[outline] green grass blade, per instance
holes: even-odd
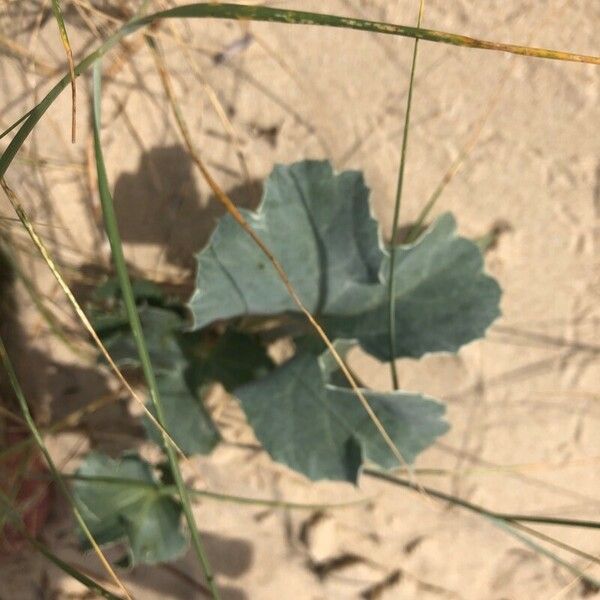
[[[103,554],[86,524],[77,505],[46,447],[29,409],[28,405],[7,352],[2,338],[0,338],[0,361],[3,365],[22,412],[24,418],[37,446],[44,456],[53,478],[58,484],[63,494],[71,506],[74,515],[84,534],[95,551],[107,572],[120,589],[124,592],[125,596],[131,600],[131,597]]]
[[[311,25],[350,29],[393,35],[470,48],[500,51],[533,57],[575,62],[583,62],[600,65],[600,56],[588,56],[568,52],[482,40],[453,33],[361,19],[336,15],[262,6],[255,6],[221,3],[181,5],[137,20],[136,22],[145,22],[159,18],[185,17],[190,18],[204,17],[273,22],[289,24]]]
[[[210,3],[201,3],[177,7],[167,10],[131,20],[112,35],[96,50],[74,67],[73,72],[76,78],[128,35],[160,19],[183,18],[209,18],[266,21],[290,24],[313,25],[352,29],[424,40],[464,47],[502,51],[527,56],[600,65],[600,56],[589,56],[559,51],[485,41],[451,33],[359,19],[355,19],[341,16],[272,8],[268,7]],[[69,73],[55,85],[41,102],[31,110],[29,115],[3,154],[0,158],[0,177],[4,176],[9,165],[37,122],[71,80]]]
[[[31,536],[22,521],[21,516],[13,507],[8,497],[0,490],[0,500],[11,522],[27,540],[29,544],[42,554],[62,571],[88,588],[91,592],[95,592],[105,599],[112,600],[122,600],[122,598],[112,593],[100,584],[60,558],[45,545]]]
[[[153,368],[150,359],[128,273],[116,216],[110,190],[100,141],[101,115],[101,63],[99,62],[94,66],[93,77],[93,122],[95,155],[98,178],[98,184],[105,226],[110,245],[123,299],[151,399],[159,422],[164,429],[164,412]],[[171,471],[188,525],[193,546],[202,568],[212,595],[215,600],[219,600],[219,594],[210,565],[207,558],[193,514],[189,495],[185,486],[178,462],[176,453],[169,437],[161,432]]]
[[[4,138],[6,136],[28,118],[32,112],[32,110],[31,110],[24,114],[20,117],[3,131],[0,134],[0,139]]]
[[[399,389],[399,383],[395,357],[396,352],[395,293],[395,286],[396,280],[394,276],[396,252],[396,247],[398,243],[398,228],[405,168],[410,120],[410,116],[418,50],[419,39],[417,38],[414,42],[406,108],[400,160],[391,233],[389,273],[388,294],[390,361],[390,372],[394,391]],[[417,22],[417,27],[420,28],[425,0],[421,0]]]
[[[546,525],[551,525],[582,528],[600,529],[600,521],[596,521],[581,519],[571,519],[559,517],[554,517],[531,515],[504,513],[498,514],[505,520],[528,523],[534,523]]]

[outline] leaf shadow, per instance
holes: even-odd
[[[214,572],[217,579],[221,598],[225,600],[245,600],[249,598],[246,592],[234,584],[235,580],[239,578],[251,568],[254,558],[254,553],[252,543],[242,538],[228,537],[208,532],[202,532],[202,538]],[[155,593],[163,592],[183,600],[192,597],[189,592],[195,588],[198,598],[211,597],[203,582],[203,576],[195,554],[190,550],[185,556],[173,563],[158,570],[148,567],[137,567],[132,574],[135,581],[141,582]],[[168,573],[172,582],[172,577],[177,578],[179,591],[174,593],[172,586],[164,576]]]
[[[195,271],[195,255],[207,242],[224,210],[214,196],[203,198],[198,187],[193,163],[185,149],[179,145],[154,147],[142,154],[135,172],[126,172],[120,175],[114,186],[114,200],[120,231],[124,241],[138,244],[159,246],[165,261],[190,273]],[[251,180],[229,189],[228,194],[238,207],[254,209],[258,204],[262,193],[262,183],[258,180]]]
[[[18,310],[18,298],[13,294],[12,285],[8,289],[5,282],[0,287],[2,307],[0,311],[0,336],[4,342],[29,408],[39,425],[57,424],[76,411],[82,411],[86,405],[105,399],[102,409],[91,411],[67,426],[60,426],[60,432],[72,430],[83,431],[93,447],[108,446],[114,454],[128,445],[127,437],[140,436],[142,429],[128,414],[124,398],[120,398],[112,393],[106,377],[95,363],[69,362],[67,358],[58,360],[35,344]],[[0,365],[0,404],[20,416],[14,394],[4,369]],[[119,423],[119,430],[124,434],[121,438],[102,439],[101,432],[114,430],[114,423]],[[28,436],[27,430],[23,428],[22,435]],[[0,450],[3,443],[0,434]],[[0,419],[0,433],[2,423]]]

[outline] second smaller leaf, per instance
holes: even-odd
[[[158,482],[154,477],[151,466],[136,455],[126,455],[119,461],[98,453],[91,453],[86,458],[76,474],[86,479],[77,480],[74,485],[74,494],[87,525],[98,542],[104,544],[126,541],[128,546],[128,563],[132,566],[138,563],[154,564],[175,559],[183,554],[187,546],[187,540],[181,529],[181,507],[173,498],[162,493]]]

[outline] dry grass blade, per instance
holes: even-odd
[[[81,61],[74,69],[75,77],[80,75],[127,36],[162,19],[189,18],[245,19],[261,21],[303,25],[311,25],[351,29],[425,40],[459,46],[501,51],[533,57],[600,65],[600,56],[589,56],[566,52],[479,40],[451,33],[339,16],[265,7],[214,3],[180,6],[129,21],[113,34],[97,49]],[[54,86],[36,107],[13,123],[0,137],[22,123],[15,136],[0,158],[0,177],[3,177],[18,151],[42,116],[71,80],[70,74]]]
[[[62,43],[66,54],[68,64],[71,83],[72,99],[72,111],[71,134],[72,142],[76,143],[76,82],[75,67],[72,50],[65,24],[59,0],[52,0],[52,10],[58,26]]]
[[[176,7],[135,20],[133,24],[146,24],[157,19],[174,17],[193,18],[212,17],[217,18],[274,22],[290,24],[324,26],[374,32],[384,34],[393,35],[463,47],[504,52],[523,56],[600,65],[600,57],[542,48],[484,40],[449,32],[407,26],[329,14],[251,5],[216,3],[193,4]]]

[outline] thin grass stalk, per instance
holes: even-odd
[[[270,508],[279,508],[289,510],[300,510],[321,511],[356,507],[369,501],[369,497],[344,502],[326,503],[306,503],[283,500],[255,498],[187,487],[188,493],[193,496],[242,505],[259,506]],[[176,496],[178,492],[176,486],[157,484],[137,479],[121,478],[106,476],[88,476],[77,474],[63,476],[69,480],[101,483],[109,485],[123,485],[145,489],[152,489],[161,495]]]
[[[597,557],[585,551],[568,544],[530,527],[520,522],[505,520],[508,523],[513,527],[539,539],[586,560],[596,565],[600,565],[600,558]]]
[[[175,449],[169,436],[164,433],[165,420],[163,407],[145,339],[132,288],[128,273],[112,197],[110,193],[100,140],[101,116],[101,62],[99,61],[94,65],[93,76],[93,122],[95,154],[98,178],[98,185],[105,227],[110,244],[123,299],[142,368],[161,430],[164,446],[168,459],[172,476],[176,486],[190,533],[193,547],[206,579],[213,598],[219,600],[220,596],[214,577],[213,572],[202,543],[192,510],[189,494],[183,480]]]
[[[398,229],[406,159],[408,143],[408,137],[410,126],[410,117],[419,41],[418,37],[414,42],[405,116],[400,159],[391,234],[389,253],[388,298],[390,371],[393,389],[399,390],[399,382],[396,363],[396,330],[395,307],[395,280],[394,273],[395,269],[396,249],[398,242]],[[424,0],[420,0],[417,28],[420,28],[424,7]]]
[[[445,501],[449,501],[488,516],[512,522],[528,523],[576,528],[593,529],[600,529],[600,521],[551,517],[513,513],[505,513],[490,510],[439,492],[429,494]],[[234,495],[188,487],[189,494],[241,504],[256,505],[277,508],[314,510],[324,510],[354,507],[369,501],[369,498],[363,498],[352,501],[333,503],[301,503],[282,500],[263,499]],[[74,474],[63,476],[68,479],[120,485],[129,485],[146,488],[158,486],[149,482],[132,479],[108,477],[88,476]],[[176,487],[169,485],[162,485],[157,489],[166,494],[176,494]],[[394,477],[392,482],[402,485],[410,481]],[[368,469],[365,474],[375,476]],[[411,484],[406,486],[415,489]]]
[[[39,449],[43,454],[51,473],[71,507],[74,515],[85,536],[98,556],[105,569],[117,586],[121,589],[128,600],[133,600],[128,591],[118,577],[101,550],[83,518],[75,500],[72,496],[63,478],[57,468],[49,452],[33,419],[26,400],[3,341],[0,336],[0,359],[8,376],[9,382],[14,392],[27,425]]]
[[[600,590],[600,581],[586,574],[579,568],[558,556],[556,553],[552,552],[543,546],[535,542],[525,535],[516,530],[509,522],[487,517],[490,522],[507,533],[535,551],[537,553],[545,556],[557,564],[560,565],[576,576],[578,580],[585,582],[592,590],[596,591]]]
[[[510,521],[535,522],[541,524],[570,526],[574,527],[595,528],[600,528],[600,522],[537,516],[513,513],[505,513],[493,511],[460,498],[431,488],[427,488],[428,493],[433,497],[443,501],[448,502],[473,512],[481,514],[498,519]],[[380,470],[372,468],[366,468],[362,472],[370,477],[386,481],[395,485],[415,490],[413,483],[408,480]]]
[[[505,71],[496,88],[485,110],[476,123],[473,132],[461,148],[458,157],[453,161],[432,193],[425,204],[415,222],[402,242],[407,244],[411,244],[419,237],[422,232],[428,217],[445,189],[460,170],[467,159],[476,146],[480,137],[489,118],[498,104],[503,90],[516,66],[514,61]],[[562,9],[568,4],[567,0],[561,6]],[[527,43],[529,43],[530,36]]]
[[[591,557],[587,554],[539,532],[524,527],[513,517],[517,515],[506,515],[492,511],[457,497],[425,486],[425,491],[430,497],[438,499],[483,517],[491,523],[540,553],[546,556],[556,563],[564,567],[595,589],[600,589],[600,581],[586,574],[574,565],[564,560],[554,553],[543,547],[515,529],[517,527],[526,530],[531,534],[540,536],[546,541],[581,556],[583,553],[587,559]],[[386,472],[371,468],[365,468],[362,473],[373,478],[385,481],[392,484],[410,489],[414,491],[419,491],[413,483],[408,480],[400,478]],[[565,524],[563,523],[548,523],[552,524]]]

